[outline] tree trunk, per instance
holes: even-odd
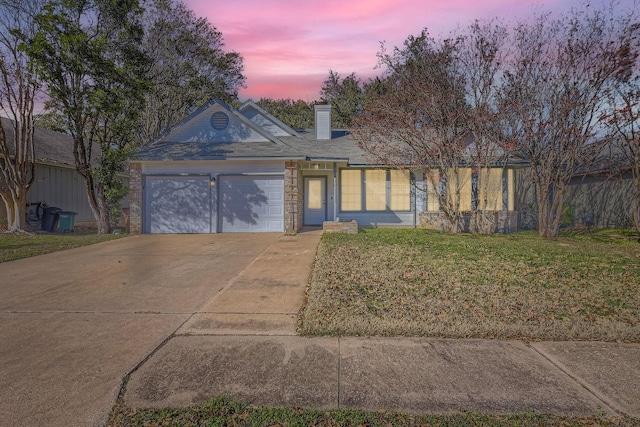
[[[26,205],[28,189],[22,188],[18,188],[18,193],[13,195],[12,205],[11,209],[13,217],[10,221],[11,225],[8,229],[8,231],[13,232],[22,232],[26,230]]]
[[[550,211],[549,202],[549,191],[548,187],[546,188],[538,183],[536,183],[536,199],[538,207],[537,215],[538,217],[538,229],[540,237],[553,237],[553,233],[551,233],[551,225],[549,222],[549,215]]]
[[[556,187],[551,201],[548,187],[544,190],[541,185],[536,184],[536,194],[538,206],[538,226],[540,237],[553,238],[557,237],[562,217],[564,197],[564,187]]]
[[[7,230],[11,229],[13,225],[12,220],[14,216],[12,213],[13,203],[5,193],[0,194],[0,198],[4,204],[6,216],[7,226]]]
[[[5,205],[7,220],[7,232],[23,232],[27,231],[26,224],[26,206],[27,196],[29,188],[17,187],[3,193],[1,197]]]
[[[104,190],[101,184],[95,184],[92,175],[82,175],[85,180],[85,186],[90,207],[96,222],[97,230],[98,234],[109,234],[111,231],[110,215],[104,195]]]
[[[100,184],[98,187],[97,196],[99,208],[99,218],[97,218],[98,232],[100,234],[108,234],[112,232],[111,223],[111,218],[109,209],[106,200],[104,196],[104,189]]]
[[[635,173],[635,189],[633,199],[632,201],[633,207],[632,211],[635,229],[640,233],[640,167],[636,167]]]
[[[634,156],[634,161],[635,161],[633,169],[632,168],[633,173],[632,175],[634,179],[634,193],[632,201],[632,212],[634,223],[636,229],[640,234],[640,145],[635,147]]]

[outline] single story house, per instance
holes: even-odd
[[[437,200],[421,172],[390,169],[373,163],[347,132],[331,130],[331,105],[315,105],[315,129],[302,131],[292,129],[249,100],[236,110],[219,101],[212,101],[198,110],[135,153],[129,161],[130,233],[298,232],[302,226],[320,226],[326,221],[355,221],[362,226],[412,226],[439,227],[442,219]],[[491,172],[491,198],[500,218],[497,227],[500,231],[515,230],[514,170],[500,167]],[[464,207],[472,210],[473,186],[471,169],[463,171],[470,178],[462,190]]]
[[[625,146],[623,141],[613,141],[602,154],[599,161],[585,170],[579,172],[571,180],[568,187],[567,201],[569,225],[576,225],[580,224],[603,228],[630,228],[634,227],[633,217],[634,213],[633,196],[636,190],[637,178],[634,173],[634,154]]]
[[[35,180],[28,194],[28,205],[27,210],[34,210],[37,203],[45,203],[49,206],[77,213],[75,223],[94,223],[94,218],[87,197],[84,180],[76,170],[73,154],[73,141],[72,136],[36,126],[34,133],[35,159],[36,163],[35,174]],[[6,118],[1,118],[7,140],[12,147],[13,135],[13,122]],[[0,203],[0,229],[6,226],[6,213],[4,204]],[[0,176],[0,185],[4,184]]]

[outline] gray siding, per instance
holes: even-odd
[[[632,225],[632,211],[631,200],[633,193],[633,179],[630,172],[621,176],[613,177],[591,176],[577,177],[572,180],[567,190],[565,201],[573,210],[573,220],[571,225],[584,224],[586,219],[595,227],[628,227]],[[537,217],[535,191],[529,167],[516,170],[516,209],[519,213],[518,225],[519,229],[537,229]]]
[[[80,222],[89,221],[94,221],[94,217],[88,202],[83,178],[79,175],[75,169],[44,165],[36,165],[36,179],[28,195],[28,202],[32,203],[43,202],[47,203],[47,205],[57,207],[66,211],[72,211],[77,213],[76,220]]]
[[[567,194],[567,203],[573,208],[574,216],[574,224],[584,223],[587,218],[596,227],[631,227],[633,223],[632,209],[633,181],[633,176],[630,172],[621,176],[607,178],[594,176],[575,178],[571,181]]]
[[[518,213],[518,229],[523,230],[531,230],[537,228],[537,213],[535,193],[535,189],[530,168],[519,168],[515,170],[514,181],[515,179],[514,203],[515,209]]]

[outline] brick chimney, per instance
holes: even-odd
[[[315,134],[317,140],[330,140],[332,135],[331,120],[331,104],[315,104],[315,126],[316,136]]]

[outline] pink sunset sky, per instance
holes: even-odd
[[[408,35],[417,35],[425,26],[433,36],[445,35],[460,25],[466,25],[476,19],[502,18],[508,20],[521,20],[541,10],[559,14],[582,5],[582,1],[566,0],[424,0],[236,0],[229,1],[185,0],[198,16],[205,16],[223,34],[227,50],[239,52],[244,57],[246,88],[240,90],[240,100],[267,98],[277,99],[288,98],[312,101],[320,98],[319,91],[330,70],[336,71],[343,77],[355,71],[360,78],[366,79],[380,73],[376,68],[376,55],[383,40],[388,49],[401,45]],[[632,7],[633,0],[621,0],[620,8]],[[591,1],[596,7],[600,1]]]

